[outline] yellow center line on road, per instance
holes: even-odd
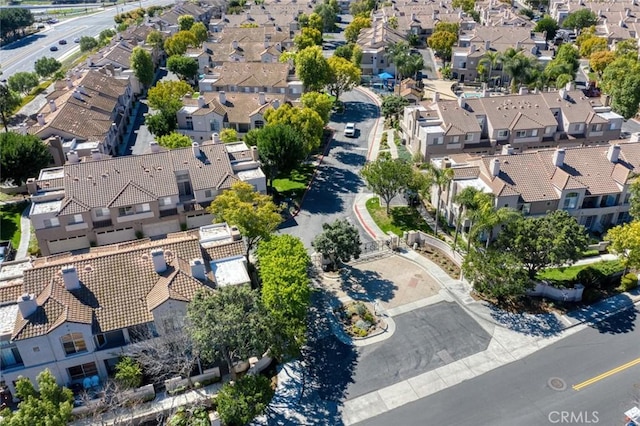
[[[625,364],[610,370],[592,378],[572,386],[574,390],[578,391],[592,384],[611,376],[636,365],[640,364],[640,358],[631,361]]]

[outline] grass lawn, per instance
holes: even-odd
[[[284,197],[290,197],[299,200],[303,194],[314,172],[314,166],[310,164],[304,164],[291,172],[289,176],[282,176],[273,180],[273,185],[280,195]],[[292,197],[293,193],[295,193],[296,197]]]
[[[574,280],[580,271],[590,266],[594,267],[601,270],[605,269],[610,271],[612,270],[621,271],[625,269],[616,259],[611,261],[604,261],[582,265],[577,265],[560,268],[549,268],[542,271],[537,275],[538,278],[548,280],[561,282]]]
[[[25,202],[5,205],[0,208],[0,240],[11,240],[13,246],[16,250],[18,247],[20,242],[21,232],[20,220],[22,212],[26,206]]]
[[[387,215],[385,206],[380,204],[377,197],[369,199],[366,203],[366,208],[376,223],[385,233],[391,231],[401,237],[404,231],[419,230],[428,233],[433,233],[428,224],[424,221],[415,208],[409,207],[395,207],[391,209],[390,216]]]

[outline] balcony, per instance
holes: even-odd
[[[177,208],[170,208],[172,209],[160,210],[159,213],[159,217],[162,218],[170,216],[174,216],[178,214],[178,212]]]
[[[87,229],[88,228],[88,224],[85,222],[81,222],[79,223],[72,223],[68,225],[65,227],[66,231],[74,231],[78,230]]]
[[[114,226],[111,219],[105,219],[107,220],[93,221],[93,227],[96,228],[102,228]]]
[[[132,221],[150,218],[154,217],[154,212],[152,211],[147,211],[145,212],[141,212],[133,214],[129,214],[117,217],[116,220],[119,223],[131,222]]]

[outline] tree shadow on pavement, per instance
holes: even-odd
[[[340,275],[342,283],[342,289],[352,298],[358,300],[373,300],[377,299],[386,302],[390,301],[394,296],[395,292],[398,288],[395,283],[382,277],[378,272],[358,269],[352,266],[347,265],[341,270]]]
[[[334,154],[334,157],[341,163],[345,165],[358,167],[362,167],[365,163],[366,160],[364,155],[360,153],[347,151],[341,151]]]
[[[559,334],[564,328],[563,324],[559,321],[555,315],[551,314],[540,314],[514,313],[506,311],[492,304],[485,304],[491,309],[491,317],[499,324],[513,331],[530,336],[545,337],[550,337]]]
[[[331,119],[332,122],[342,123],[353,122],[360,122],[372,118],[377,118],[379,115],[379,110],[377,106],[371,103],[367,103],[355,101],[351,101],[347,102],[344,102],[345,112],[341,114],[332,114]]]
[[[362,179],[355,173],[349,170],[341,169],[336,167],[324,165],[317,170],[312,188],[306,195],[302,208],[312,214],[327,214],[343,212],[343,201],[337,194],[357,193],[363,185]]]
[[[583,322],[602,333],[615,334],[626,333],[634,330],[634,324],[638,311],[633,305],[633,300],[624,294],[621,294],[601,301],[585,308],[567,313],[566,316],[578,322]],[[606,318],[609,313],[620,312],[607,318]]]

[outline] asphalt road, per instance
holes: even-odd
[[[394,384],[485,350],[491,337],[461,308],[456,303],[442,302],[428,307],[419,309],[394,317],[396,331],[390,338],[378,343],[358,348],[359,359],[354,374],[354,381],[348,388],[347,397],[350,399]]]
[[[322,232],[322,224],[341,218],[348,218],[352,223],[358,224],[352,208],[357,193],[364,189],[365,185],[358,172],[366,162],[369,136],[379,115],[379,109],[366,95],[356,90],[340,95],[346,107],[344,114],[333,114],[329,126],[335,130],[334,137],[321,164],[318,168],[311,186],[304,199],[299,214],[282,225],[280,231],[299,237],[307,248],[311,247],[311,241]],[[345,137],[343,133],[346,122],[355,122],[357,131],[355,138]],[[360,229],[362,242],[371,241],[371,237]]]
[[[0,64],[3,73],[1,78],[7,78],[16,72],[27,71],[31,72],[36,60],[44,56],[58,59],[67,57],[74,51],[79,49],[78,44],[73,42],[74,38],[86,36],[96,37],[103,29],[114,29],[115,24],[113,17],[116,13],[116,8],[112,7],[98,13],[62,21],[56,24],[48,25],[45,30],[5,46],[0,51]],[[174,0],[146,0],[141,2],[143,7],[171,4]],[[118,12],[132,10],[139,7],[140,1],[123,6],[118,5]],[[57,44],[60,39],[65,39],[68,43],[64,45]],[[50,46],[58,46],[58,51],[50,51]]]
[[[637,307],[614,316],[592,328],[585,329],[523,359],[500,368],[359,424],[368,426],[397,425],[409,426],[438,425],[474,426],[485,425],[497,426],[506,425],[536,426],[559,424],[589,425],[598,424],[611,426],[624,425],[624,412],[640,402],[640,336]],[[566,385],[566,390],[554,390],[549,383],[550,378],[560,378]],[[577,391],[571,387],[601,376],[600,380],[596,380]],[[617,371],[613,370],[626,364],[630,365]]]

